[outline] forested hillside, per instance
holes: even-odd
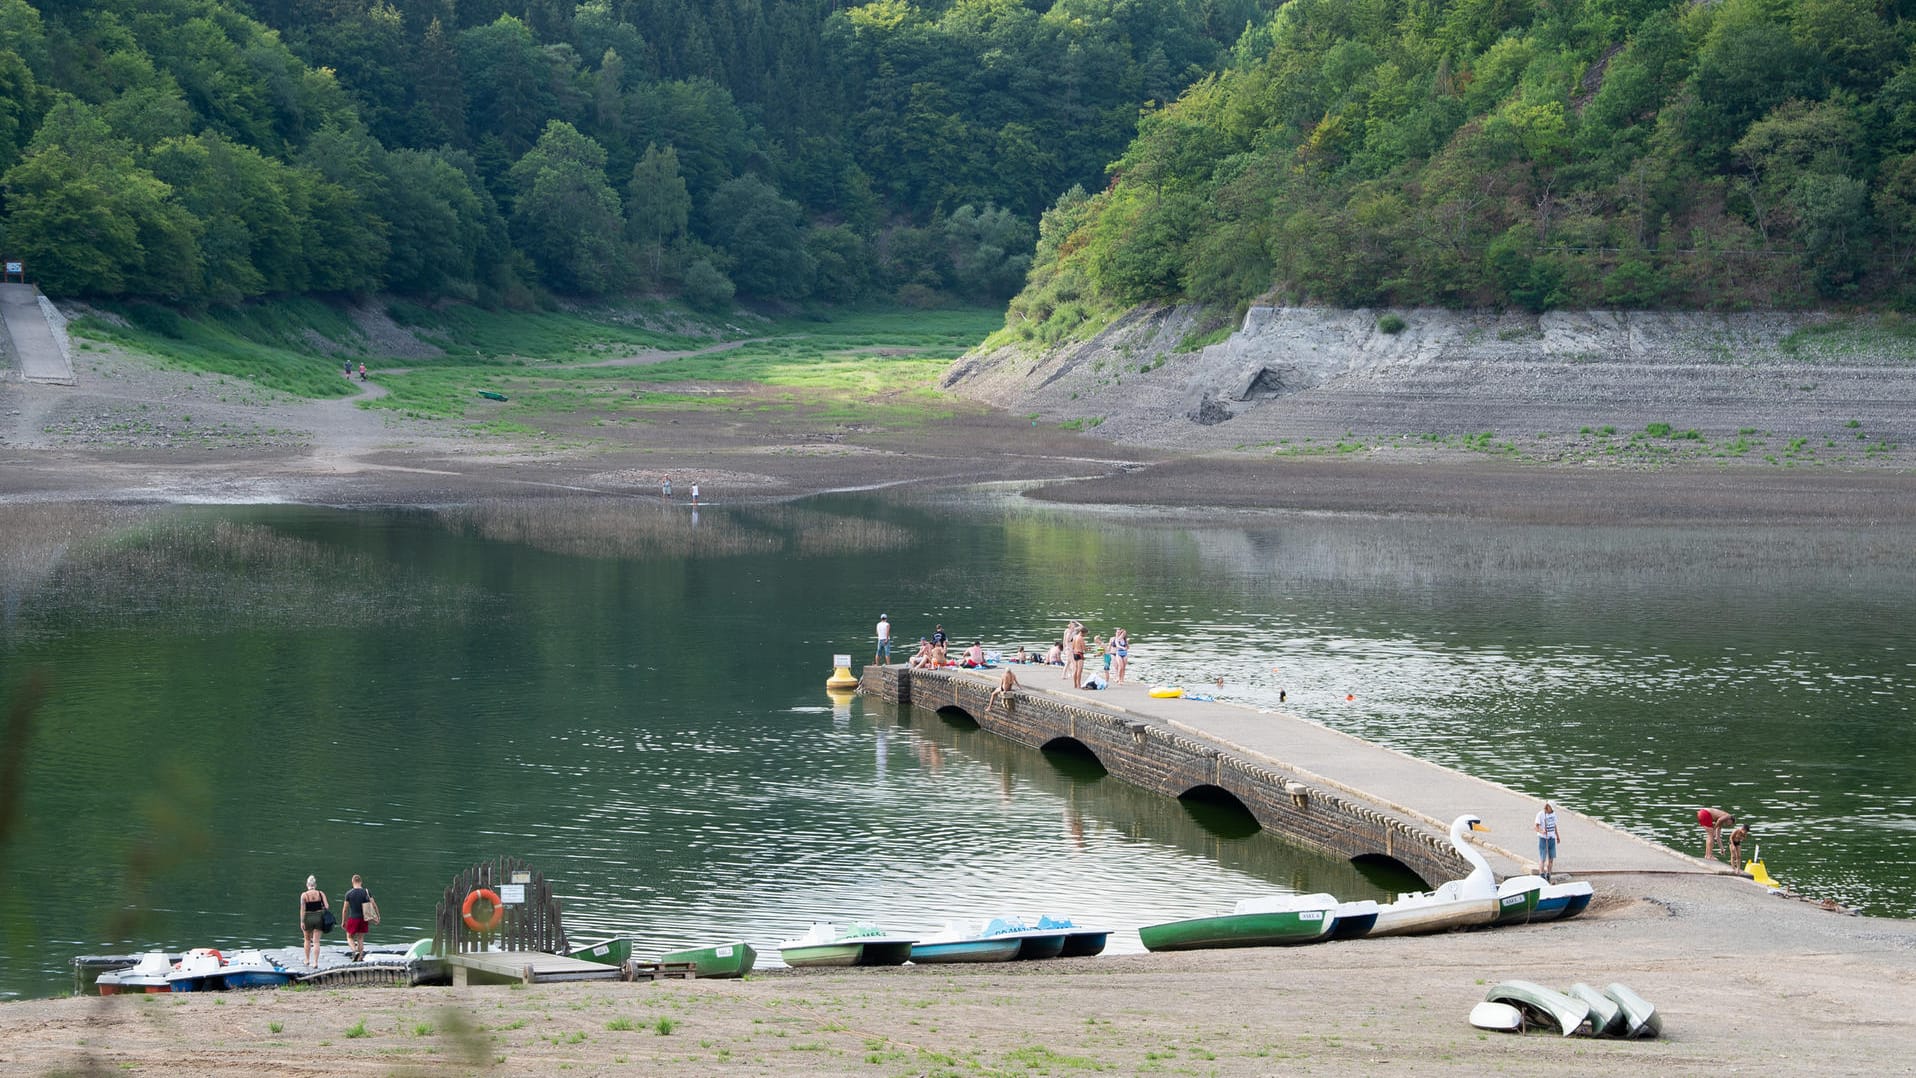
[[[1071,192],[1044,215],[1032,281],[1011,307],[1007,335],[1044,341],[1080,334],[1133,303],[1187,299],[1229,307],[1256,298],[1349,305],[1685,307],[1736,309],[1840,303],[1906,305],[1916,298],[1910,273],[1916,238],[1916,63],[1912,63],[1909,0],[1541,0],[1291,0],[1223,73],[1194,85],[1172,106],[1147,116],[1105,190]]]
[[[541,289],[589,296],[633,288],[679,288],[697,305],[722,307],[736,294],[785,300],[1003,300],[1024,282],[1039,212],[1074,183],[1096,188],[1135,130],[1140,105],[1170,99],[1218,65],[1249,25],[1266,23],[1276,0],[884,0],[851,8],[835,0],[221,0],[0,0],[0,250],[25,260],[55,295],[154,296],[196,304],[273,294],[393,292],[523,303]]]

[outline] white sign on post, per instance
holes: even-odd
[[[834,667],[849,667],[851,663],[851,656],[848,654],[835,654],[833,660]]]
[[[525,884],[502,884],[500,890],[501,904],[506,906],[521,905],[525,903]]]

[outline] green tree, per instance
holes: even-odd
[[[626,208],[628,233],[640,249],[650,278],[656,281],[661,274],[663,251],[684,233],[689,219],[692,201],[680,170],[675,147],[648,145],[640,161],[634,166],[627,190]]]
[[[605,149],[566,122],[550,121],[534,146],[513,165],[507,177],[516,195],[510,224],[515,244],[532,258],[544,283],[561,292],[599,294],[620,285],[623,275],[622,238],[624,227],[620,198],[605,180]]]

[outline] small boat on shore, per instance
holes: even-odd
[[[1007,962],[1018,958],[1023,941],[1013,936],[987,937],[977,924],[959,921],[947,922],[941,931],[914,942],[911,948],[911,961],[920,964]]]
[[[1653,1005],[1626,986],[1613,982],[1605,986],[1605,994],[1615,1001],[1622,1010],[1622,1035],[1629,1039],[1652,1038],[1660,1035],[1662,1028],[1662,1017]]]
[[[1547,880],[1538,875],[1520,875],[1507,878],[1499,883],[1497,888],[1498,908],[1497,916],[1491,923],[1496,926],[1529,922],[1538,903],[1541,890],[1549,885]]]
[[[295,974],[259,949],[245,949],[237,952],[226,961],[223,972],[224,988],[231,990],[283,987],[293,982]]]
[[[1363,938],[1371,932],[1380,913],[1380,905],[1373,900],[1359,900],[1347,902],[1340,902],[1334,911],[1336,919],[1328,938],[1332,940],[1351,940]]]
[[[984,936],[1001,939],[1016,939],[1020,945],[1016,960],[1039,960],[1059,957],[1063,952],[1067,934],[1064,930],[1037,928],[1016,917],[1001,917],[991,921],[983,931]]]
[[[1583,1001],[1529,981],[1511,980],[1494,985],[1486,995],[1486,1001],[1504,1003],[1517,1007],[1535,1024],[1547,1023],[1556,1027],[1567,1037],[1584,1029],[1591,1015],[1590,1006]]]
[[[1339,901],[1330,894],[1296,895],[1262,897],[1239,901],[1230,915],[1189,919],[1139,928],[1140,938],[1147,950],[1158,951],[1291,945],[1316,942],[1328,938],[1334,928]]]
[[[1469,1015],[1469,1023],[1476,1028],[1500,1032],[1521,1033],[1524,1026],[1523,1013],[1517,1008],[1506,1003],[1485,1001],[1474,1005]]]
[[[1462,859],[1473,866],[1473,871],[1462,879],[1445,882],[1434,891],[1400,894],[1394,902],[1380,905],[1377,918],[1366,938],[1399,935],[1426,934],[1491,924],[1502,910],[1493,871],[1481,855],[1464,841],[1466,831],[1487,831],[1479,817],[1466,813],[1453,821],[1449,833],[1453,847]]]
[[[626,937],[614,937],[587,943],[571,949],[568,953],[571,957],[589,962],[623,967],[625,963],[631,959],[633,944],[631,939]]]
[[[195,948],[186,952],[177,966],[166,975],[170,991],[177,993],[199,991],[219,991],[225,988],[225,958],[216,948]]]
[[[1106,948],[1111,930],[1090,928],[1077,925],[1068,918],[1053,918],[1041,915],[1037,926],[1039,930],[1061,930],[1065,932],[1064,944],[1060,952],[1060,957],[1085,957],[1098,955]]]
[[[1590,1009],[1590,1024],[1592,1033],[1597,1036],[1622,1035],[1625,1031],[1623,1011],[1619,1004],[1604,993],[1586,984],[1579,982],[1570,986],[1567,994],[1585,1003]]]
[[[165,952],[148,952],[133,966],[101,973],[94,982],[100,995],[167,993],[173,990],[166,977],[173,970],[173,960]]]
[[[1585,911],[1593,896],[1593,888],[1588,882],[1573,882],[1561,884],[1546,884],[1540,891],[1536,907],[1532,912],[1530,919],[1532,923],[1571,918]]]
[[[743,977],[752,971],[758,953],[745,942],[736,942],[677,950],[662,955],[659,961],[663,963],[691,963],[696,977],[703,979],[730,979]]]
[[[904,964],[909,958],[914,938],[889,935],[875,925],[860,923],[841,929],[829,922],[816,922],[804,936],[778,944],[782,961],[790,967],[886,966]]]

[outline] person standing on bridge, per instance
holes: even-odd
[[[1547,800],[1535,820],[1535,830],[1538,837],[1539,863],[1539,874],[1548,881],[1554,866],[1554,860],[1559,842],[1558,819],[1553,804]]]
[[[1735,828],[1736,822],[1732,815],[1719,808],[1700,808],[1697,812],[1697,820],[1704,833],[1705,846],[1703,857],[1706,861],[1714,859],[1714,850],[1722,837],[1721,831],[1725,827]]]
[[[345,918],[343,924],[349,944],[351,961],[362,961],[365,956],[365,941],[369,926],[378,924],[380,920],[377,904],[363,884],[362,876],[355,874],[351,877],[352,887],[344,895]]]
[[[888,614],[882,614],[876,625],[876,647],[874,665],[884,665],[889,664],[891,657],[891,625],[888,619]]]

